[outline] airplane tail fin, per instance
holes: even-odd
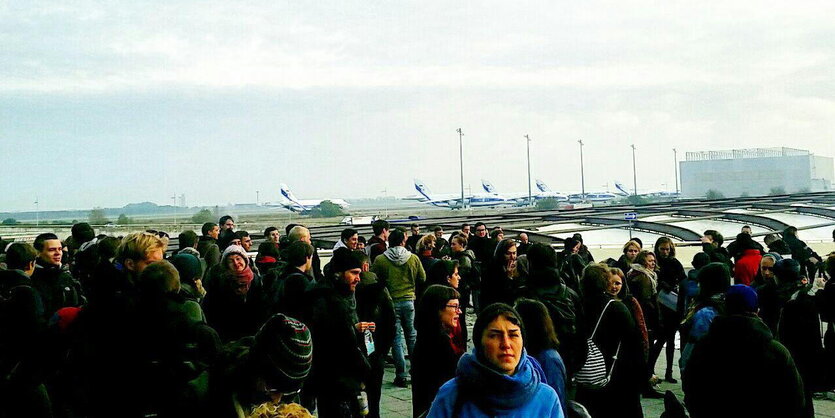
[[[291,210],[295,210],[293,208],[300,210],[304,210],[304,205],[302,205],[294,195],[287,185],[282,183],[280,187],[280,191],[283,197],[287,199],[291,204]]]
[[[488,193],[495,194],[496,192],[495,188],[489,180],[481,179],[483,189]]]
[[[632,193],[628,191],[624,185],[619,182],[615,182],[615,187],[621,194],[625,195],[629,195]]]
[[[544,193],[551,192],[551,190],[545,182],[539,179],[536,179],[536,185],[539,190]]]
[[[433,200],[430,196],[431,192],[425,184],[419,179],[414,179],[414,186],[417,192],[425,198],[429,200]]]

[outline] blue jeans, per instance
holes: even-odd
[[[402,378],[407,378],[409,375],[406,370],[406,362],[403,349],[404,341],[404,330],[405,332],[405,342],[410,358],[413,354],[417,332],[414,327],[415,308],[413,300],[394,302],[395,313],[396,317],[396,335],[392,349],[396,372],[396,376]]]

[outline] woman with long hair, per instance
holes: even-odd
[[[663,395],[652,389],[651,381],[655,380],[652,370],[654,363],[652,349],[660,334],[658,292],[658,282],[656,260],[655,254],[650,251],[642,250],[636,257],[631,269],[627,274],[626,282],[632,295],[637,299],[643,312],[650,344],[650,353],[647,363],[647,383],[644,393],[644,398],[659,398]]]
[[[660,237],[656,242],[654,248],[657,259],[657,271],[659,299],[658,307],[659,311],[659,327],[657,336],[650,351],[650,355],[648,365],[650,370],[654,375],[654,367],[663,347],[666,346],[666,368],[664,380],[670,383],[678,383],[673,376],[673,363],[675,348],[675,336],[682,318],[683,312],[679,311],[678,299],[679,289],[679,283],[687,277],[682,264],[676,258],[675,245],[672,240],[666,237]]]
[[[461,357],[453,379],[441,386],[427,417],[491,417],[495,416],[546,417],[562,418],[564,415],[559,398],[554,390],[545,383],[545,375],[539,363],[529,358],[524,347],[526,332],[520,316],[512,307],[501,302],[484,307],[473,328],[475,349]]]
[[[552,321],[546,306],[540,301],[529,299],[520,299],[515,307],[526,327],[527,338],[524,344],[528,353],[538,360],[544,371],[548,384],[557,392],[564,412],[567,412],[566,385],[567,374],[564,362],[558,351],[559,347],[559,341]]]
[[[633,239],[624,244],[622,248],[622,254],[615,264],[614,267],[620,268],[624,273],[628,273],[630,271],[635,260],[642,248],[642,245],[636,240]]]
[[[614,298],[609,291],[611,274],[608,267],[598,264],[590,264],[583,272],[581,287],[584,297],[586,329],[601,353],[610,379],[605,386],[594,388],[578,384],[576,400],[587,408],[591,416],[597,418],[620,417],[643,417],[640,395],[645,381],[645,370],[641,345],[634,321],[627,306]]]
[[[610,279],[608,291],[614,298],[624,303],[630,311],[635,322],[636,328],[641,338],[643,356],[641,357],[645,363],[648,358],[650,347],[646,323],[642,309],[638,301],[631,294],[629,290],[629,286],[625,286],[625,275],[618,267],[609,267],[610,275]]]
[[[412,393],[413,415],[417,417],[428,410],[438,390],[445,382],[454,377],[459,358],[463,355],[466,349],[454,343],[454,331],[458,326],[461,313],[459,297],[459,293],[452,287],[440,285],[431,285],[426,291],[417,309],[415,324],[418,334],[412,359]]]
[[[481,297],[480,301],[482,306],[487,306],[494,303],[504,303],[510,305],[514,302],[520,286],[516,269],[517,251],[515,240],[505,239],[498,243],[488,264],[483,271]]]

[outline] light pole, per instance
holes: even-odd
[[[677,195],[679,192],[678,174],[677,165],[677,150],[673,147],[674,159],[675,180],[675,189]]]
[[[39,200],[37,195],[34,203],[36,207],[36,226],[39,226]]]
[[[529,206],[532,206],[531,178],[530,159],[530,144],[531,140],[527,134],[523,136],[526,138],[527,152],[527,158],[528,190],[528,202]]]
[[[580,147],[580,157],[581,179],[581,191],[582,201],[585,201],[586,195],[585,197],[584,179],[584,175],[583,154],[583,145],[584,145],[582,140],[578,140],[577,142],[579,143]]]
[[[176,201],[176,193],[175,191],[171,197],[173,205],[174,212],[175,230],[178,228],[178,213]]]
[[[259,206],[260,204],[260,191],[256,190],[256,206]]]
[[[631,145],[632,151],[633,173],[633,193],[636,197],[637,195],[637,179],[636,172],[635,153],[635,149],[636,149],[634,144]]]
[[[457,131],[459,135],[459,156],[460,170],[461,204],[461,208],[464,209],[466,205],[465,206],[464,194],[463,171],[463,133],[461,128],[458,128]]]

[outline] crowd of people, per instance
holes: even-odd
[[[835,389],[835,281],[835,252],[822,258],[798,238],[796,227],[765,236],[766,248],[754,240],[747,226],[726,248],[720,232],[707,230],[688,270],[676,256],[676,243],[664,236],[647,248],[637,237],[625,243],[621,257],[596,262],[580,233],[564,239],[558,252],[549,244],[531,242],[526,232],[506,238],[504,229],[479,222],[447,234],[440,225],[425,235],[415,223],[408,230],[376,219],[369,239],[346,227],[324,267],[306,226],[290,224],[282,231],[273,226],[256,235],[236,230],[232,216],[202,226],[200,236],[189,230],[178,234],[178,250],[168,253],[168,234],[154,230],[118,237],[97,235],[87,223],[78,223],[64,240],[51,233],[38,234],[33,243],[18,241],[0,243],[0,417],[306,417],[379,417],[386,361],[395,365],[394,387],[411,388],[413,416],[446,417],[534,416],[539,417],[643,417],[641,399],[665,397],[657,389],[659,381],[674,382],[676,334],[681,340],[679,368],[685,404],[666,416],[814,416],[812,393]],[[663,379],[654,372],[662,351],[667,356]],[[476,317],[470,334],[466,322],[467,312]],[[264,239],[255,249],[253,239]]]

